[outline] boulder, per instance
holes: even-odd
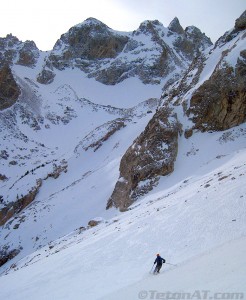
[[[38,75],[37,77],[37,81],[42,84],[48,84],[52,83],[55,77],[55,73],[48,69],[44,68]]]
[[[94,219],[93,219],[88,222],[88,226],[90,227],[94,227],[103,222],[103,219],[101,218],[96,218]]]

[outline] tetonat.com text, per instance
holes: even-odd
[[[143,290],[138,293],[138,299],[165,299],[170,300],[168,299],[179,300],[235,300],[244,299],[244,293],[240,292],[213,292],[209,290],[196,290],[193,292],[171,292],[169,291],[163,292],[155,290]]]

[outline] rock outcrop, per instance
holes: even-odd
[[[1,249],[0,252],[0,267],[6,263],[11,260],[20,253],[21,249],[11,249],[13,250],[5,249]]]
[[[32,41],[21,42],[19,39],[11,34],[9,34],[4,38],[0,38],[0,67],[7,63],[9,65],[16,64],[14,63],[29,67],[34,67],[40,54],[40,52],[35,43]]]
[[[217,70],[214,73],[193,95],[190,102],[190,107],[188,111],[188,115],[193,115],[192,120],[195,124],[194,128],[203,131],[207,131],[211,130],[215,131],[228,129],[241,124],[246,121],[246,50],[241,52],[241,58],[239,58],[235,70],[229,66],[225,68]]]
[[[0,70],[0,110],[2,110],[7,108],[13,105],[17,100],[20,95],[20,89],[15,80],[11,70],[9,66],[8,65],[4,65]]]
[[[31,189],[29,193],[28,193],[24,196],[22,196],[15,201],[16,202],[11,202],[9,203],[0,210],[0,226],[4,225],[8,220],[21,211],[32,202],[35,198],[42,184],[42,180],[38,180],[36,186],[35,186]]]
[[[218,47],[223,47],[233,39],[235,39],[235,43],[229,44],[226,50],[223,51],[220,59],[209,79],[204,82],[195,92],[192,96],[190,102],[190,106],[187,112],[194,123],[194,128],[203,131],[207,131],[211,130],[215,131],[228,129],[241,124],[246,121],[246,43],[244,49],[239,52],[235,65],[231,65],[228,61],[228,57],[237,55],[232,53],[234,53],[236,47],[236,43],[241,43],[242,45],[246,38],[246,11],[236,20],[234,29],[228,32],[217,42],[213,51],[216,51]]]
[[[109,200],[108,201],[107,208],[114,206],[119,208],[122,211],[128,208],[136,199],[150,191],[157,183],[159,179],[159,176],[163,176],[173,172],[174,164],[177,155],[178,147],[178,136],[181,129],[176,116],[170,108],[166,107],[156,112],[156,113],[147,126],[142,134],[135,140],[133,144],[126,152],[122,158],[120,165],[120,177],[117,182],[114,190]]]
[[[34,42],[32,41],[27,41],[25,42],[24,42],[22,47],[19,51],[19,58],[17,62],[17,64],[23,65],[24,66],[33,67],[36,63],[39,56],[39,51]]]
[[[185,33],[185,32],[181,25],[180,24],[180,23],[177,17],[175,17],[170,23],[168,27],[169,31],[177,33],[181,35],[184,35]]]
[[[37,82],[41,83],[42,84],[48,84],[52,83],[55,77],[55,73],[50,70],[44,67],[40,73],[38,74],[37,78]]]
[[[242,15],[237,19],[236,18],[235,25],[235,30],[240,30],[238,31],[245,30],[246,28],[246,11],[244,11]]]

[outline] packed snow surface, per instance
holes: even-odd
[[[161,293],[191,293],[199,296],[199,292],[206,291],[211,298],[220,293],[245,293],[246,260],[244,255],[246,248],[246,234],[245,219],[246,215],[245,188],[246,160],[245,137],[245,126],[243,125],[223,133],[208,133],[199,137],[194,136],[187,140],[179,141],[182,145],[177,162],[177,172],[163,179],[157,189],[137,202],[125,213],[113,212],[113,216],[106,218],[97,226],[89,229],[78,229],[42,248],[18,262],[0,277],[1,295],[3,299],[116,299],[161,299]],[[165,258],[167,263],[163,267],[159,275],[149,274],[157,252]],[[186,164],[181,165],[180,159],[186,154]],[[64,218],[64,226],[70,221]],[[197,151],[201,153],[198,160]]]

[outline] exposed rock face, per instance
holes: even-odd
[[[227,61],[227,57],[233,54],[236,44],[236,43],[224,50],[222,53],[220,60],[209,79],[200,86],[193,95],[190,101],[190,107],[187,111],[188,115],[193,115],[192,120],[195,123],[194,128],[204,131],[213,130],[225,130],[241,124],[246,121],[246,45],[244,50],[241,50],[236,63],[235,66],[231,66]],[[237,39],[237,42],[245,41],[246,35],[244,32],[246,28],[246,11],[235,21],[235,27],[231,32],[227,32],[223,37],[218,40],[213,51],[216,51],[218,47],[223,47],[233,39]]]
[[[0,66],[2,66],[7,63],[7,64],[11,65],[16,63],[22,65],[29,67],[34,67],[40,54],[39,49],[38,49],[33,41],[29,41],[23,42],[19,41],[16,37],[11,34],[9,34],[4,38],[0,38]]]
[[[215,44],[215,47],[221,46],[229,42],[236,37],[239,33],[240,32],[245,30],[246,28],[246,11],[244,11],[242,15],[237,19],[236,19],[234,28],[231,30],[227,32],[221,37],[218,40]]]
[[[245,30],[246,28],[246,9],[241,16],[235,21],[235,29],[238,30]]]
[[[16,48],[18,47],[19,40],[15,37],[10,34],[5,37],[7,38],[0,38],[0,66],[2,66],[6,64],[12,64],[16,58],[17,54],[16,52]]]
[[[51,54],[49,57],[50,64],[56,68],[61,70],[68,66],[71,66],[71,62],[77,59],[77,62],[81,69],[86,69],[86,63],[85,66],[81,60],[79,59],[92,60],[108,58],[115,58],[119,52],[121,52],[128,40],[127,36],[117,34],[104,24],[96,19],[90,18],[83,23],[79,25],[73,27],[57,41]]]
[[[94,149],[94,152],[98,150],[103,144],[106,141],[116,132],[122,128],[123,128],[126,126],[123,118],[120,118],[108,123],[107,133],[100,138],[100,139],[95,141],[88,145],[89,146],[84,147],[85,152],[86,151],[90,148]],[[87,137],[88,136],[84,137],[87,138]]]
[[[223,35],[216,43],[213,49],[211,49],[207,55],[201,55],[193,60],[182,79],[174,83],[169,81],[164,88],[163,101],[171,102],[175,105],[182,105],[185,112],[194,125],[185,129],[185,137],[188,138],[193,134],[193,129],[197,129],[201,131],[216,131],[225,130],[241,124],[245,122],[246,116],[246,48],[245,44],[246,34],[243,24],[245,23],[245,11],[237,21],[234,28]],[[207,80],[202,79],[206,76]],[[206,73],[203,72],[206,67]]]
[[[55,164],[53,164],[53,172],[49,173],[45,178],[45,180],[49,178],[52,178],[57,179],[63,172],[66,173],[67,171],[67,166],[68,168],[67,162],[66,160],[62,160],[60,164],[59,165]]]
[[[175,32],[182,35],[186,33],[185,32],[181,25],[180,25],[179,21],[177,17],[175,17],[170,23],[168,27],[169,30],[173,32]]]
[[[140,196],[151,190],[158,180],[158,176],[166,175],[172,172],[177,154],[178,146],[178,135],[180,130],[180,126],[176,117],[167,106],[156,113],[147,126],[142,134],[136,139],[131,147],[127,150],[120,163],[120,177],[116,184],[115,188],[107,204],[107,208],[114,206],[120,208],[122,211],[126,209]]]
[[[34,42],[32,41],[26,41],[23,45],[19,52],[19,58],[17,64],[23,65],[24,66],[33,67],[36,63],[39,56],[39,51]]]
[[[7,108],[13,105],[17,100],[21,93],[19,88],[14,78],[11,70],[9,66],[5,64],[0,70],[0,110],[6,109]]]
[[[101,22],[95,19],[90,18],[81,26],[77,26],[73,27],[69,30],[67,34],[62,35],[60,41],[59,39],[54,48],[55,49],[60,49],[60,45],[65,43],[68,47],[64,53],[64,57],[68,59],[73,58],[77,58],[82,57],[89,60],[107,58],[112,58],[116,57],[119,52],[121,52],[128,40],[128,36],[118,35],[115,33],[107,26]]]
[[[195,128],[199,129],[203,131],[212,130],[216,131],[221,130],[225,130],[245,122],[246,118],[246,49],[241,53],[241,58],[238,61],[234,72],[234,69],[228,66],[227,68],[216,70],[212,76],[195,92],[191,99],[189,113],[194,114],[192,119],[195,124]]]
[[[194,26],[190,26],[186,28],[185,27],[185,31],[180,24],[178,19],[174,17],[174,19],[170,24],[168,27],[169,31],[168,34],[169,36],[174,34],[178,35],[174,42],[174,44],[175,50],[181,53],[187,58],[192,61],[193,59],[208,47],[212,45],[210,38],[209,38],[196,27]]]
[[[8,205],[4,207],[4,208],[0,210],[0,226],[4,225],[7,221],[17,213],[18,213],[21,211],[34,200],[42,184],[42,180],[38,180],[36,186],[32,188],[32,189],[27,195],[23,196],[15,201],[15,202],[8,203]]]
[[[37,81],[42,84],[48,84],[52,83],[55,77],[54,71],[53,73],[51,70],[45,68],[38,74],[37,79]]]
[[[15,249],[11,250],[7,249],[1,249],[0,252],[0,267],[10,260],[12,259],[20,253],[20,249]]]
[[[84,22],[72,28],[58,40],[47,60],[43,72],[47,73],[47,70],[54,71],[54,68],[61,70],[68,67],[77,68],[81,69],[90,76],[105,84],[113,85],[122,81],[127,78],[137,76],[145,83],[159,83],[162,78],[174,72],[177,67],[183,69],[187,68],[187,66],[197,54],[198,51],[203,50],[212,44],[210,40],[197,29],[196,34],[190,33],[192,30],[183,30],[177,18],[170,24],[169,28],[165,28],[159,21],[144,21],[137,30],[131,33],[122,33],[114,31],[98,20],[90,18]],[[51,81],[41,79],[48,76],[40,74],[38,82],[48,83]],[[175,52],[171,45],[175,46]]]

